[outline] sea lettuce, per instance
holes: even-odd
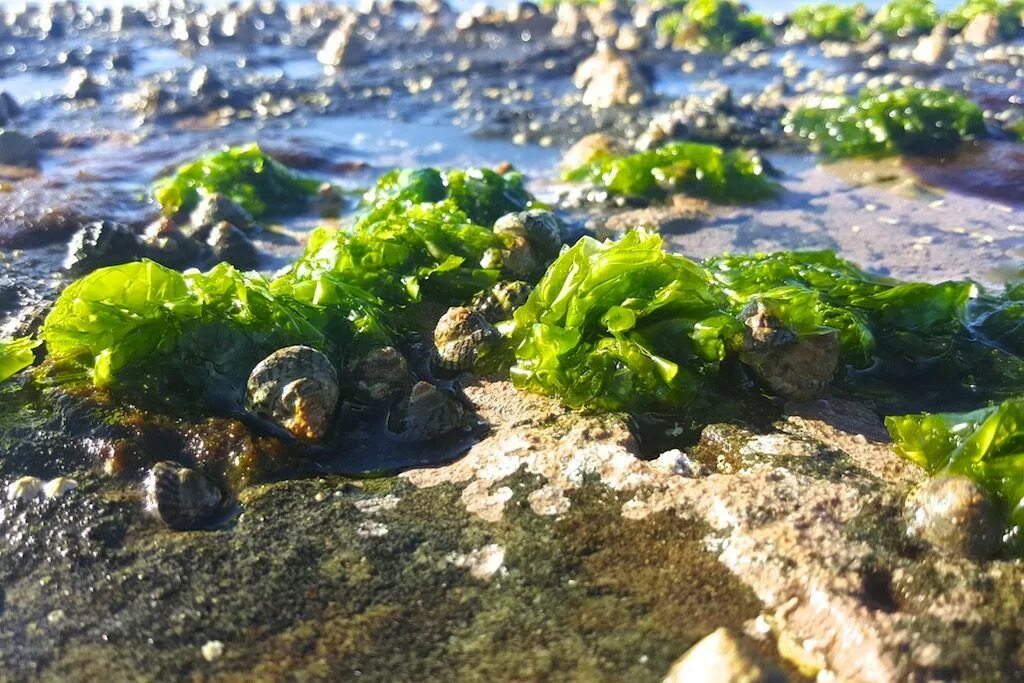
[[[726,151],[716,145],[688,142],[671,142],[657,149],[623,156],[602,153],[586,164],[566,173],[565,178],[571,181],[588,180],[616,194],[651,199],[661,198],[673,192],[683,192],[725,203],[746,203],[774,196],[778,190],[777,184],[767,178],[767,165],[756,152],[741,150]]]
[[[748,11],[734,0],[688,0],[681,10],[664,14],[657,22],[656,29],[661,39],[677,48],[694,48],[721,52],[754,40],[770,42],[772,36],[767,20],[762,16]]]
[[[376,299],[352,286],[323,277],[300,286],[292,282],[269,283],[256,273],[243,273],[224,263],[205,273],[174,271],[147,260],[96,270],[66,288],[45,320],[41,333],[51,359],[85,367],[96,385],[105,386],[127,377],[160,376],[207,388],[221,381],[239,381],[263,355],[283,346],[306,343],[340,360],[353,342],[386,341],[389,329]]]
[[[0,382],[3,382],[30,365],[34,362],[34,350],[42,343],[31,338],[22,337],[9,339],[0,339]]]
[[[1005,399],[1002,403],[965,413],[920,414],[886,417],[885,423],[898,453],[926,469],[931,474],[959,474],[968,476],[988,490],[1005,510],[1010,526],[1024,525],[1024,398]]]
[[[193,210],[203,193],[220,193],[240,205],[255,217],[294,214],[306,208],[308,198],[317,192],[321,181],[297,173],[268,156],[255,144],[239,147],[227,147],[179,167],[174,175],[157,180],[153,185],[153,196],[167,216]]]
[[[745,349],[744,321],[756,302],[797,338],[830,332],[838,337],[841,362],[836,391],[890,405],[942,396],[950,400],[1001,399],[1016,393],[1024,382],[1022,304],[1008,294],[993,295],[970,281],[952,281],[935,284],[903,281],[871,274],[827,251],[795,252],[716,257],[699,264],[663,250],[659,236],[636,230],[614,243],[585,239],[559,256],[515,316],[513,379],[518,387],[557,396],[569,405],[662,410],[685,406],[697,396],[735,394],[741,387],[720,373],[724,363],[731,363]]]
[[[875,13],[870,26],[889,38],[904,38],[929,32],[935,27],[939,20],[939,15],[933,0],[891,0]]]
[[[739,321],[726,313],[728,299],[713,288],[705,269],[684,257],[663,251],[660,235],[635,230],[616,242],[599,242],[586,236],[559,256],[515,315],[515,364],[510,374],[517,388],[555,395],[571,406],[613,409],[626,407],[660,409],[683,406],[692,401],[702,388],[706,377],[715,373],[732,338],[742,333]]]
[[[829,40],[858,42],[866,38],[868,33],[867,20],[869,16],[866,7],[862,4],[843,6],[830,3],[803,5],[794,10],[791,15],[792,24],[813,40]]]
[[[984,136],[985,126],[981,108],[961,95],[940,89],[904,87],[893,90],[862,90],[856,97],[830,96],[817,99],[787,114],[783,121],[786,132],[807,140],[815,148],[831,157],[876,157],[904,153],[914,154],[946,152],[966,138]]]

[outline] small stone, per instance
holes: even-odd
[[[38,497],[42,494],[44,483],[41,479],[31,476],[23,476],[8,485],[7,490],[7,500],[12,501],[19,500],[26,501],[34,499]]]
[[[216,640],[212,640],[205,643],[201,648],[201,653],[204,659],[208,662],[212,662],[218,659],[223,655],[225,647],[221,641]]]
[[[39,154],[37,145],[33,140],[22,134],[11,130],[0,130],[0,164],[25,168],[39,168]]]
[[[316,54],[317,60],[326,67],[332,69],[359,64],[366,60],[366,41],[355,29],[355,22],[351,20],[346,20],[329,35],[323,46]]]
[[[199,239],[205,239],[214,226],[222,222],[227,222],[245,232],[250,232],[257,226],[253,216],[240,205],[220,193],[210,193],[203,196],[189,217],[189,223],[182,229],[185,235]]]
[[[45,497],[49,499],[54,499],[63,497],[65,493],[78,488],[78,482],[72,479],[64,477],[58,477],[45,483],[42,488],[42,492]]]
[[[504,565],[505,553],[504,548],[496,544],[490,544],[466,554],[453,554],[448,557],[449,561],[456,567],[468,569],[471,577],[481,581],[490,581]]]
[[[905,508],[908,535],[926,542],[937,550],[948,554],[982,559],[992,556],[999,548],[1003,529],[992,503],[985,491],[969,478],[959,475],[936,477],[925,483],[908,498]]]
[[[720,628],[693,645],[689,651],[673,664],[665,679],[665,683],[780,683],[786,680],[784,675],[774,666],[764,661],[755,648],[729,629]]]

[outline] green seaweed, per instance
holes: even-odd
[[[692,48],[721,52],[754,40],[770,43],[772,36],[767,20],[761,15],[749,12],[734,0],[689,0],[681,10],[666,13],[657,21],[656,30],[662,39],[677,48]]]
[[[915,154],[945,152],[966,138],[983,136],[986,130],[980,107],[960,95],[939,89],[905,87],[889,91],[862,90],[856,97],[832,96],[818,99],[788,114],[783,121],[786,131],[808,141],[816,149],[829,156],[837,158],[858,156],[875,157],[904,153]]]
[[[830,3],[804,5],[794,10],[791,15],[792,24],[805,33],[808,38],[818,41],[829,40],[859,42],[866,38],[868,33],[867,19],[868,13],[864,5],[842,6]]]
[[[1016,37],[1023,32],[1022,17],[1024,13],[1024,0],[965,0],[961,4],[946,14],[945,19],[948,26],[957,31],[961,30],[975,18],[983,14],[990,14],[996,17],[999,27],[999,33],[1001,37],[1008,40]]]
[[[690,142],[671,142],[657,149],[624,156],[601,154],[586,164],[566,173],[565,178],[572,181],[588,180],[616,194],[651,199],[662,198],[673,192],[683,192],[725,203],[747,203],[771,197],[777,193],[779,185],[768,179],[768,167],[757,152],[741,150],[725,150],[715,145]]]
[[[340,360],[353,343],[379,343],[389,337],[382,309],[371,295],[325,274],[301,284],[289,281],[269,282],[256,273],[243,273],[224,263],[205,273],[191,271],[183,274],[147,260],[99,269],[66,287],[40,330],[52,360],[86,369],[95,385],[106,386],[126,377],[168,378],[215,392],[222,382],[238,383],[263,356],[280,347],[302,343],[322,350]]]
[[[939,14],[935,6],[934,0],[892,0],[876,12],[871,23],[871,27],[889,38],[905,38],[930,32],[937,24],[939,20]]]
[[[660,236],[635,230],[617,242],[584,239],[558,257],[515,316],[513,380],[519,388],[550,394],[573,406],[664,410],[689,405],[697,398],[739,392],[739,383],[722,374],[724,365],[736,358],[744,343],[743,309],[759,301],[784,327],[800,337],[835,329],[845,370],[839,380],[843,390],[861,396],[893,396],[912,386],[917,397],[931,393],[996,398],[1012,395],[1024,380],[1024,362],[1018,354],[1024,340],[1020,302],[985,292],[972,282],[918,283],[872,275],[826,251],[724,256],[697,263],[663,250]]]
[[[0,382],[3,382],[30,365],[34,362],[34,350],[40,345],[39,341],[25,337],[8,339],[0,339]]]
[[[424,300],[448,304],[461,303],[498,280],[500,269],[480,265],[486,254],[504,247],[507,240],[490,229],[499,216],[538,205],[524,187],[521,173],[500,174],[487,169],[441,171],[431,168],[395,170],[385,174],[365,196],[351,232],[321,228],[312,235],[305,251],[286,276],[298,282],[324,272],[374,293],[390,306],[401,307]]]
[[[190,211],[198,204],[202,194],[220,193],[243,207],[254,217],[294,214],[306,208],[308,197],[316,193],[320,185],[320,181],[299,174],[268,156],[255,143],[241,147],[227,147],[179,167],[174,175],[157,180],[152,186],[153,196],[167,216]]]
[[[968,476],[986,488],[1003,508],[1011,526],[1020,526],[1024,521],[1024,398],[1011,398],[1001,403],[965,413],[949,413],[890,416],[884,419],[898,453],[921,466],[934,475],[951,473]]]

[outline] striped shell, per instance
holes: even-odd
[[[389,437],[396,441],[409,443],[429,441],[448,434],[462,426],[465,415],[465,408],[454,396],[426,382],[420,381],[414,385],[409,395],[397,403],[390,412],[387,419],[387,430]]]
[[[515,310],[526,302],[532,290],[529,284],[523,281],[502,281],[497,283],[490,289],[477,295],[471,303],[471,307],[479,312],[488,322],[495,323],[510,319]]]
[[[395,347],[385,346],[354,357],[346,365],[346,383],[353,391],[353,399],[361,403],[372,404],[393,400],[405,394],[411,386],[412,378],[407,360]]]
[[[252,371],[247,384],[246,407],[250,412],[279,426],[298,439],[308,441],[320,441],[329,432],[340,395],[338,376],[333,364],[323,353],[306,346],[292,346],[277,350],[259,363]]]
[[[468,307],[455,307],[449,309],[439,320],[434,331],[434,360],[439,367],[449,370],[468,370],[473,366],[479,350],[484,344],[500,339],[500,333],[480,312]]]
[[[172,529],[179,530],[193,529],[200,526],[220,509],[224,498],[222,491],[215,483],[201,473],[174,463],[165,461],[157,463],[150,471],[145,483],[147,507]]]

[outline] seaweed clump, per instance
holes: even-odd
[[[966,138],[985,135],[985,125],[981,109],[964,97],[944,90],[906,87],[890,91],[862,90],[856,97],[840,96],[823,98],[808,104],[788,114],[783,122],[787,132],[809,141],[812,146],[829,156],[836,158],[861,156],[876,157],[903,153],[922,154],[948,150]]]
[[[758,153],[744,150],[725,150],[715,145],[690,142],[671,142],[656,149],[628,155],[600,153],[587,163],[566,173],[565,178],[571,181],[590,181],[616,194],[647,199],[660,199],[674,192],[683,192],[725,203],[745,203],[772,197],[778,192],[778,185],[768,178],[769,167]]]
[[[423,300],[449,305],[461,303],[498,281],[502,266],[500,256],[486,259],[508,246],[508,237],[493,232],[493,224],[501,215],[530,208],[536,202],[523,186],[522,176],[516,172],[501,174],[485,169],[443,172],[430,168],[388,172],[366,195],[351,232],[320,228],[311,235],[306,250],[283,278],[297,283],[326,274],[372,292],[391,308],[401,308]]]
[[[965,475],[980,485],[988,492],[1004,515],[1010,527],[1020,528],[1024,523],[1024,398],[1007,399],[999,404],[964,413],[919,414],[887,417],[885,423],[898,453],[921,466],[933,475]]]
[[[996,18],[999,28],[999,35],[1006,40],[1014,39],[1024,31],[1024,0],[964,0],[964,2],[946,14],[945,21],[950,28],[957,31],[961,30],[974,19],[983,14],[991,14]]]
[[[889,397],[912,385],[919,397],[931,392],[993,398],[1011,395],[1024,379],[1024,361],[1019,356],[1024,330],[1018,322],[1020,304],[984,292],[971,282],[913,283],[872,275],[826,251],[724,256],[699,264],[663,250],[661,237],[638,230],[613,243],[585,238],[559,256],[515,316],[513,380],[519,388],[555,395],[569,405],[621,409],[671,409],[736,393],[742,381],[727,371],[740,360],[775,394],[787,378],[764,376],[789,363],[825,361],[830,343],[845,367],[839,374],[840,387],[855,395]],[[795,368],[796,375],[817,373],[827,380],[829,367]],[[777,368],[762,366],[766,351]]]
[[[317,192],[321,182],[299,174],[271,158],[255,144],[241,147],[228,147],[178,167],[174,175],[157,180],[153,185],[153,195],[165,214],[171,216],[190,211],[197,205],[204,194],[222,194],[245,209],[248,213],[257,218],[267,215],[285,215],[300,212],[305,208],[308,198]]]
[[[803,5],[793,11],[790,17],[793,26],[800,30],[807,38],[818,41],[826,40],[859,42],[866,38],[868,33],[867,20],[869,16],[866,7],[862,4],[843,6],[830,3]]]
[[[934,29],[939,20],[939,14],[933,0],[891,0],[875,13],[871,23],[871,27],[887,37],[894,38],[905,38],[927,33]]]
[[[689,0],[681,10],[667,13],[658,19],[656,29],[660,39],[676,49],[690,48],[721,52],[752,41],[770,42],[772,37],[768,22],[763,16],[747,11],[734,0]]]

